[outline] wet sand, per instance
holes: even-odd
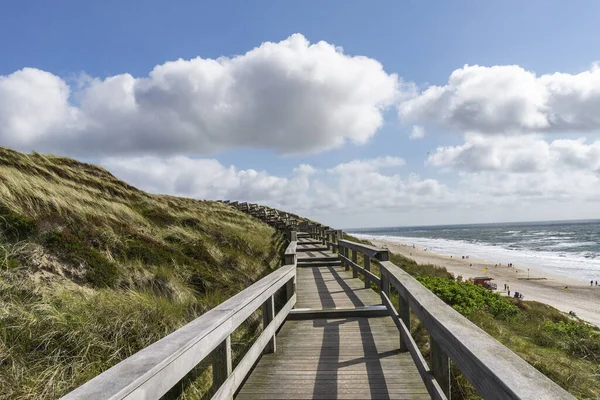
[[[578,317],[600,327],[600,286],[592,286],[587,282],[577,279],[554,275],[541,271],[530,266],[529,280],[527,266],[518,266],[510,268],[505,263],[495,267],[496,263],[485,260],[470,258],[462,260],[462,255],[442,255],[417,247],[413,248],[412,244],[403,244],[395,241],[383,240],[370,240],[377,247],[388,248],[392,253],[401,254],[416,261],[420,264],[432,264],[442,266],[456,276],[462,275],[464,281],[470,277],[483,276],[491,277],[497,286],[497,292],[507,295],[503,285],[508,284],[512,296],[516,292],[522,293],[525,300],[534,300],[548,304],[564,312],[574,311]],[[568,286],[568,290],[563,289]]]

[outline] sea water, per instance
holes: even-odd
[[[369,239],[383,239],[426,248],[431,251],[456,257],[467,256],[484,260],[493,263],[512,264],[518,268],[537,270],[584,280],[600,280],[600,220],[586,220],[588,221],[510,223],[413,227],[401,227],[357,229],[347,231],[360,238]]]

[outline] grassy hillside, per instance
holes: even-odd
[[[56,398],[183,325],[268,273],[280,265],[280,257],[285,241],[271,228],[221,203],[147,194],[117,179],[104,169],[67,158],[36,154],[27,155],[0,147],[0,399],[33,399]],[[199,371],[200,379],[185,390],[183,398],[199,398],[210,383],[207,371]],[[258,322],[257,317],[234,336],[234,351],[244,346],[247,336],[255,333]]]

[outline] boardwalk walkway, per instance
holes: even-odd
[[[570,400],[574,397],[445,303],[405,271],[393,263],[387,250],[346,239],[342,231],[303,219],[296,215],[254,204],[224,201],[229,205],[269,224],[286,235],[288,242],[282,266],[184,326],[127,358],[64,396],[62,400],[106,399],[117,400],[147,399],[157,400],[181,383],[202,362],[211,361],[213,400],[246,399],[423,399],[448,400],[451,389],[450,364],[451,361],[483,398],[493,400],[522,400],[527,399]],[[234,366],[231,336],[247,319],[254,318],[258,309],[262,309],[263,329]],[[412,316],[416,316],[429,336],[429,361],[425,359],[410,332]]]
[[[337,309],[362,309],[366,307],[382,305],[380,296],[370,288],[365,288],[363,282],[341,267],[338,256],[309,238],[300,237],[298,243],[297,294],[296,311],[314,311],[313,319],[287,320],[277,336],[277,351],[263,356],[237,395],[237,399],[427,399],[430,397],[409,353],[399,351],[399,332],[390,317],[358,317],[318,318],[318,311],[330,312]]]

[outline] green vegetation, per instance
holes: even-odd
[[[585,399],[600,398],[600,331],[589,324],[567,315],[550,306],[534,301],[524,301],[505,297],[468,282],[458,282],[442,267],[431,265],[419,265],[414,261],[400,255],[392,254],[391,261],[412,275],[443,300],[558,384],[578,398]],[[477,393],[462,374],[453,365],[452,372],[452,399],[480,399]],[[413,336],[425,356],[429,355],[428,335],[414,314],[411,319]]]
[[[228,206],[214,202],[147,194],[117,179],[102,168],[62,157],[34,154],[27,155],[0,147],[0,399],[47,399],[59,397],[125,358],[170,333],[241,290],[279,266],[285,241],[274,229]],[[171,394],[190,399],[203,398],[210,385],[210,367],[202,365]],[[242,353],[260,329],[260,314],[258,313],[234,333],[232,348],[237,355]]]

